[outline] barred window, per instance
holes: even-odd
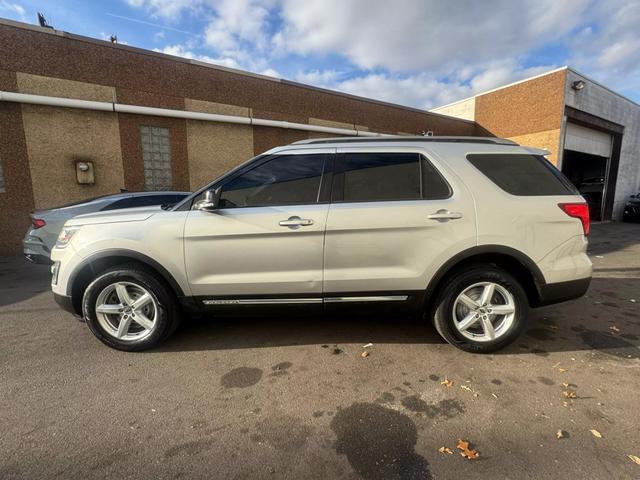
[[[142,150],[144,166],[145,190],[149,191],[164,190],[172,190],[171,159],[171,150],[169,129],[161,127],[141,126],[140,129]]]

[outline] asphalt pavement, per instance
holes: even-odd
[[[589,293],[579,300],[533,311],[527,331],[509,348],[491,355],[466,354],[444,343],[429,324],[406,318],[266,318],[189,320],[162,348],[145,353],[127,353],[111,350],[97,341],[83,323],[57,308],[49,291],[49,268],[28,263],[20,257],[0,258],[0,478],[54,478],[359,479],[446,479],[469,478],[514,479],[639,479],[640,467],[630,456],[640,456],[640,225],[610,223],[592,226],[590,254],[596,270]],[[479,454],[473,461],[462,456],[457,444],[460,439],[470,442],[469,448]]]

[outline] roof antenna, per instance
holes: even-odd
[[[118,43],[118,40],[117,35],[115,35],[111,34],[109,39],[111,43],[116,44]]]
[[[41,12],[37,12],[38,24],[39,22],[40,27],[49,28],[53,29],[53,27],[47,23],[47,21],[45,17]]]

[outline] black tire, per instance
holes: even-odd
[[[433,310],[433,322],[438,333],[450,344],[462,350],[474,353],[488,353],[501,349],[514,341],[520,334],[524,328],[527,320],[529,307],[526,294],[520,283],[509,273],[492,265],[477,265],[465,270],[459,270],[444,280],[444,286],[437,295]],[[454,325],[454,304],[459,295],[469,287],[480,282],[492,282],[501,286],[511,294],[516,308],[512,325],[503,334],[494,340],[481,342],[472,340],[463,336]]]
[[[167,284],[155,274],[142,266],[134,263],[115,266],[99,274],[86,289],[83,296],[82,309],[86,323],[93,334],[106,345],[115,349],[126,351],[142,351],[156,347],[166,340],[176,330],[180,323],[180,312],[177,300],[173,292]],[[122,340],[111,335],[99,322],[96,313],[96,302],[100,293],[107,287],[116,282],[127,282],[140,286],[149,292],[157,306],[157,317],[151,333],[139,340]]]

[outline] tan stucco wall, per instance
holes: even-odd
[[[206,101],[198,100],[189,98],[185,98],[185,110],[206,113],[226,115],[241,116],[250,117],[250,108],[239,106]]]
[[[24,93],[87,100],[109,102],[115,101],[115,88],[101,85],[36,75],[17,72],[17,83],[19,92]]]
[[[547,157],[554,165],[557,165],[558,159],[558,154],[560,142],[560,129],[555,129],[551,130],[516,136],[508,137],[510,139],[523,146],[535,147],[545,149],[551,152]]]
[[[231,124],[189,120],[187,124],[187,144],[189,163],[190,185],[191,190],[195,190],[205,185],[231,168],[254,156],[253,147],[253,128],[247,125]],[[190,111],[241,116],[249,116],[250,112],[248,108],[190,99],[186,98],[185,103],[185,108]]]
[[[41,209],[100,195],[116,193],[124,186],[123,167],[117,114],[113,113],[41,106],[22,104],[22,115],[34,195],[35,207]],[[94,185],[79,185],[76,180],[75,160],[93,161],[96,181]]]

